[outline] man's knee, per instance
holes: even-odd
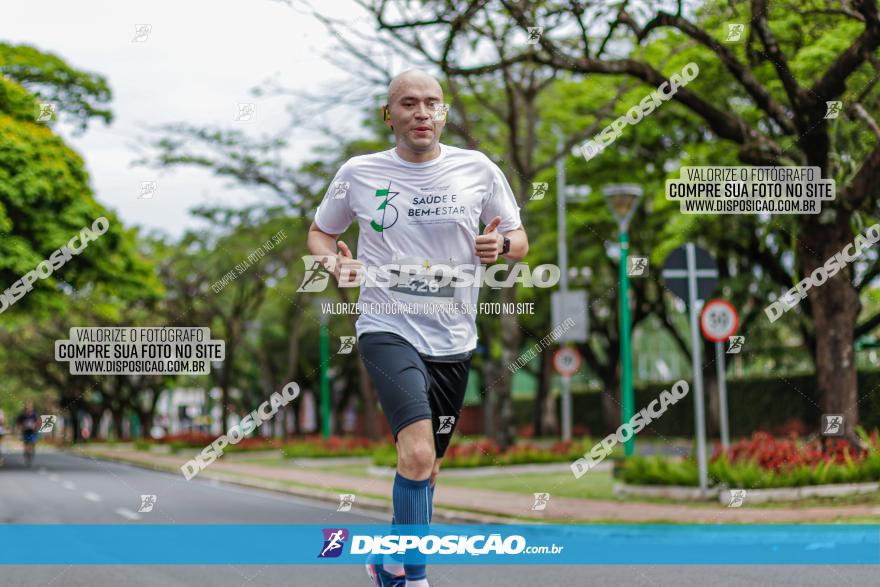
[[[435,460],[435,450],[433,438],[431,434],[430,421],[428,421],[427,434],[421,434],[420,426],[412,430],[408,427],[398,435],[397,449],[398,453],[398,469],[405,477],[416,480],[426,479],[430,477],[434,468]],[[417,425],[422,423],[417,421]]]
[[[423,441],[415,441],[404,444],[398,444],[398,465],[402,473],[409,478],[420,480],[426,478],[431,474],[435,457],[433,444]]]

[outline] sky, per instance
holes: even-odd
[[[84,136],[73,136],[72,129],[59,124],[54,128],[85,159],[95,195],[102,204],[115,211],[126,225],[137,225],[178,237],[186,229],[202,227],[187,211],[197,205],[243,205],[271,197],[268,193],[237,188],[204,170],[189,168],[162,170],[131,166],[146,138],[157,136],[148,127],[174,122],[244,129],[252,135],[270,134],[288,121],[285,97],[253,97],[249,91],[271,77],[283,86],[319,90],[345,79],[348,75],[318,57],[336,41],[315,18],[283,3],[270,0],[140,0],[112,1],[90,0],[47,0],[32,2],[6,0],[0,25],[0,41],[27,44],[58,55],[77,69],[105,75],[114,95],[110,108],[115,118],[111,126],[95,119]],[[297,165],[317,145],[327,141],[313,129],[292,129],[288,164]],[[363,19],[355,3],[344,0],[318,1],[321,13],[349,20]],[[239,102],[256,104],[252,121],[235,121]],[[156,182],[153,198],[141,198],[142,182]],[[149,25],[149,34],[138,37],[136,25]],[[352,124],[361,113],[353,108],[348,119]]]

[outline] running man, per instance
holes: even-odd
[[[30,466],[33,460],[37,438],[37,423],[39,419],[39,415],[34,412],[32,401],[28,400],[25,404],[25,409],[16,417],[16,426],[21,430],[24,447],[24,460],[26,465]]]
[[[348,271],[390,264],[426,267],[436,264],[451,266],[492,264],[501,256],[519,261],[528,253],[528,242],[515,197],[502,171],[484,154],[439,143],[447,114],[442,90],[435,78],[421,71],[411,70],[398,75],[389,85],[386,105],[382,109],[383,119],[395,136],[395,147],[379,153],[354,157],[342,165],[318,208],[308,235],[308,248],[313,255],[326,256],[337,280]],[[398,460],[393,489],[393,524],[426,526],[430,522],[435,482],[463,402],[472,354],[478,342],[474,312],[370,312],[364,309],[356,323],[359,350],[395,438]],[[477,304],[478,287],[438,287],[427,274],[398,273],[410,282],[361,288],[359,303],[389,306],[402,302],[421,302],[424,306],[465,308]],[[428,587],[425,565],[371,559],[367,571],[376,586]],[[360,227],[356,258],[345,242],[336,240],[356,218]]]

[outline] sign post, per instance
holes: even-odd
[[[719,411],[722,445],[726,451],[729,447],[729,435],[728,408],[726,392],[726,382],[725,353],[722,344],[737,332],[739,318],[734,306],[725,300],[713,299],[706,304],[701,314],[700,321],[703,334],[706,339],[715,342],[716,363],[718,384],[719,402]]]
[[[687,303],[689,311],[692,348],[693,375],[694,379],[695,426],[697,439],[697,456],[701,494],[705,497],[708,487],[708,463],[706,447],[706,437],[701,353],[702,343],[699,334],[698,303],[707,298],[716,286],[718,274],[717,266],[708,251],[691,243],[687,243],[671,252],[664,262],[663,277],[667,288]]]
[[[580,354],[576,349],[568,347],[561,347],[554,353],[553,360],[553,364],[556,371],[561,375],[562,387],[562,410],[563,414],[562,431],[563,440],[570,440],[572,436],[572,422],[571,417],[572,411],[570,389],[570,379],[572,375],[578,371],[581,363],[581,358]]]

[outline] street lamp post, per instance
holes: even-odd
[[[634,411],[634,402],[632,376],[632,362],[630,333],[631,325],[629,302],[628,250],[628,229],[629,223],[638,206],[643,193],[640,186],[632,184],[606,185],[602,191],[608,205],[618,225],[620,253],[619,266],[619,276],[620,288],[619,303],[620,307],[619,318],[621,365],[621,388],[622,422],[627,422],[632,418]],[[635,447],[635,439],[632,435],[625,443],[625,456],[633,455]]]
[[[319,343],[320,353],[320,405],[322,438],[327,439],[330,435],[330,425],[331,421],[330,412],[331,408],[329,378],[328,372],[329,364],[329,341],[328,318],[326,314],[322,311],[322,302],[333,301],[326,298],[319,298],[315,300],[316,307],[320,313],[319,317],[320,325],[320,339]]]

